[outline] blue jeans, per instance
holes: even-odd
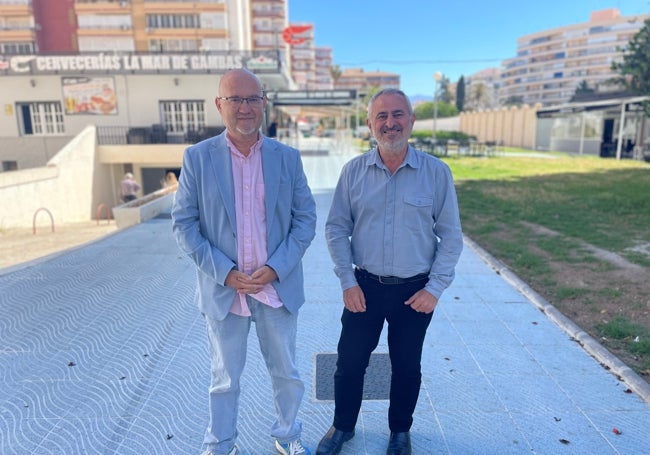
[[[284,307],[272,308],[247,296],[247,300],[251,313],[251,317],[243,317],[230,313],[222,322],[205,317],[207,326],[210,358],[211,362],[211,382],[209,392],[210,418],[203,442],[216,454],[226,453],[234,446],[237,436],[237,419],[240,391],[240,378],[246,361],[247,343],[251,322],[255,322],[256,329],[261,351],[271,378],[275,408],[277,412],[276,419],[271,429],[271,436],[284,443],[300,438],[301,424],[296,419],[299,408],[304,392],[304,385],[300,378],[295,362],[297,315],[291,313]]]

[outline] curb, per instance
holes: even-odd
[[[495,258],[468,237],[464,235],[464,243],[477,253],[495,272],[519,291],[553,322],[582,346],[585,351],[593,357],[605,368],[617,376],[619,380],[627,384],[631,390],[642,398],[646,403],[650,404],[650,385],[641,377],[613,354],[541,296],[511,271],[501,262]]]

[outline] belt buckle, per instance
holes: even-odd
[[[392,285],[399,284],[399,280],[401,280],[397,277],[387,276],[378,276],[378,280],[381,284],[388,285]]]

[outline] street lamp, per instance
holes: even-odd
[[[438,91],[437,87],[437,83],[441,81],[443,74],[437,70],[433,75],[434,84],[433,103],[433,121],[432,138],[434,147],[435,147],[437,126],[437,118],[438,113],[437,94]]]

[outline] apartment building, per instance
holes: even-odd
[[[591,13],[589,22],[581,23],[538,32],[518,38],[517,56],[504,61],[499,94],[499,104],[515,101],[533,105],[539,102],[543,107],[567,103],[575,92],[576,87],[584,80],[590,87],[600,91],[615,90],[604,83],[613,76],[611,65],[613,61],[619,60],[630,39],[642,28],[646,19],[650,18],[650,14],[623,17],[618,9],[608,9]]]
[[[333,89],[333,80],[331,71],[333,64],[333,49],[330,47],[319,46],[315,48],[315,82],[317,90],[329,90]]]
[[[343,70],[336,83],[336,88],[341,89],[356,90],[361,94],[367,94],[371,88],[391,88],[400,89],[400,74],[378,71],[373,71],[367,72],[362,68],[348,68]]]
[[[289,47],[281,38],[282,32],[288,24],[288,0],[23,0],[0,0],[0,53],[9,54],[114,51],[145,52],[240,51],[244,50],[263,51],[277,50],[286,56]]]
[[[295,31],[290,38],[293,40],[290,53],[291,57],[291,73],[294,81],[298,89],[303,90],[312,90],[316,88],[316,53],[314,39],[314,29],[313,24],[305,23],[292,23],[290,27]]]
[[[288,0],[251,0],[251,48],[255,50],[264,51],[280,50],[288,64],[290,59],[289,45],[283,40],[282,35],[289,23]]]
[[[23,169],[43,165],[88,125],[96,125],[100,141],[109,140],[121,144],[148,143],[191,143],[224,126],[214,106],[214,97],[220,74],[233,67],[245,67],[258,74],[267,91],[286,90],[294,86],[287,63],[286,43],[279,38],[287,22],[286,0],[21,0],[0,0],[0,91],[5,115],[0,118],[0,158],[3,170]]]
[[[464,106],[466,110],[472,110],[489,109],[497,107],[498,97],[498,92],[501,82],[501,70],[498,68],[487,68],[470,75],[465,78],[465,101]],[[455,86],[452,92],[455,93]]]

